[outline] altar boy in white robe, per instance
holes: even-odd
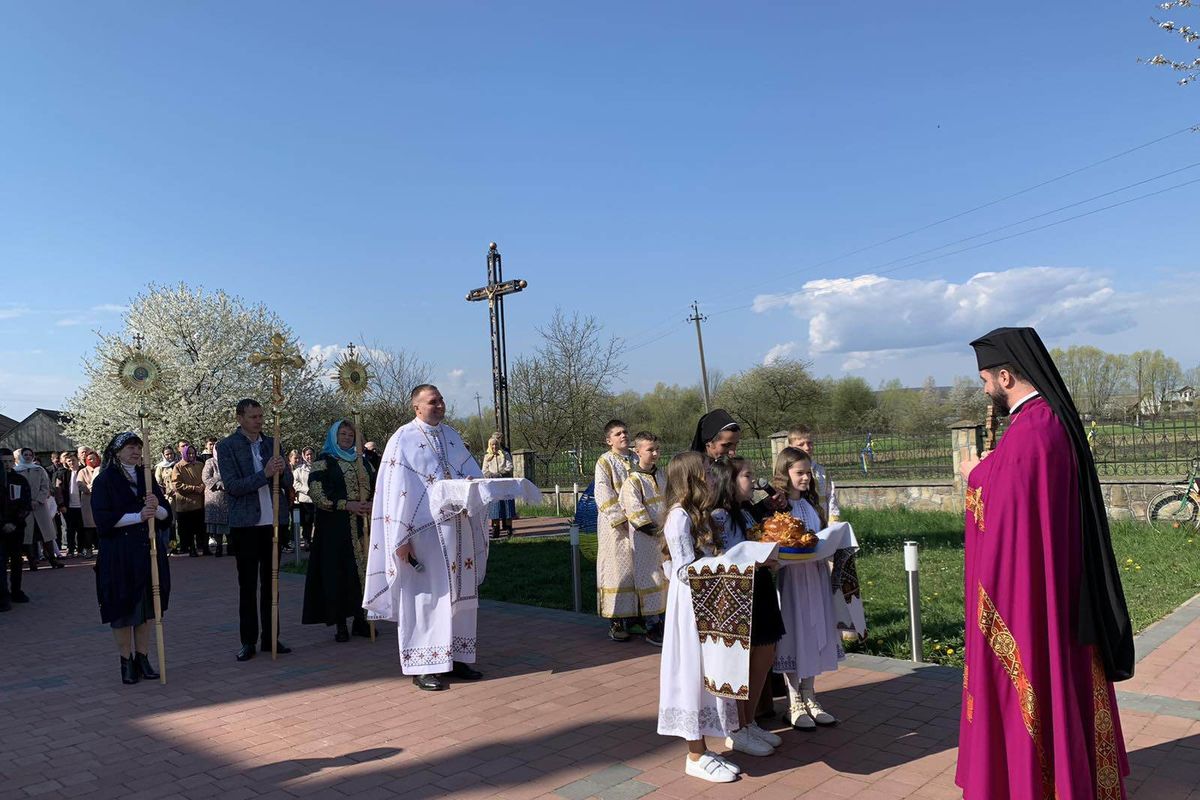
[[[442,423],[446,410],[445,401],[435,386],[424,384],[413,389],[411,398],[417,418],[397,430],[388,442],[380,464],[372,513],[371,537],[363,604],[369,618],[397,621],[402,670],[421,690],[436,691],[447,688],[447,676],[476,681],[483,675],[468,665],[475,663],[478,587],[483,581],[487,557],[487,541],[483,519],[472,519],[466,513],[444,512],[433,518],[428,493],[431,486],[441,480],[482,478],[481,470],[457,432]]]

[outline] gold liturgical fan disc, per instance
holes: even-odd
[[[154,359],[139,351],[135,351],[126,356],[118,365],[118,376],[123,388],[136,393],[147,393],[153,390],[161,379],[162,369]]]
[[[360,395],[366,392],[370,376],[366,365],[355,357],[344,357],[337,365],[336,379],[342,392],[352,396]]]

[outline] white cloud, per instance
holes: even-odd
[[[307,361],[320,365],[327,365],[331,366],[342,354],[347,352],[347,346],[339,344],[330,344],[326,345],[316,344],[308,348],[306,357]],[[361,359],[362,354],[359,350],[358,354]]]
[[[30,313],[30,308],[22,306],[5,306],[0,308],[0,320],[13,319],[21,317]]]
[[[456,368],[450,370],[447,374],[452,380],[456,380],[462,378],[466,371],[460,368]]]
[[[1003,325],[1033,325],[1046,340],[1080,334],[1107,335],[1135,327],[1134,310],[1144,301],[1140,295],[1117,292],[1106,277],[1096,271],[1080,268],[1028,267],[976,274],[963,283],[921,279],[899,280],[876,275],[810,281],[799,292],[756,297],[753,310],[760,313],[785,307],[808,322],[807,350],[810,357],[831,354],[846,356],[845,369],[855,369],[916,350],[962,348],[978,334]],[[767,358],[780,349],[796,343],[773,347]]]
[[[83,323],[81,319],[70,317],[57,320],[55,324],[58,327],[70,327],[77,326]]]
[[[123,313],[128,310],[128,306],[119,304],[106,303],[97,305],[91,307],[91,312],[104,313]]]
[[[794,341],[777,344],[770,348],[763,359],[763,365],[770,365],[782,359],[792,357],[801,347],[801,343]]]

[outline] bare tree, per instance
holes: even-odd
[[[412,389],[418,385],[430,382],[433,371],[431,365],[415,354],[401,348],[392,348],[385,346],[376,340],[360,337],[363,342],[362,356],[371,374],[370,390],[364,401],[363,414],[364,437],[386,440],[396,429],[410,421],[414,416],[410,400]]]
[[[587,444],[599,440],[604,420],[600,418],[609,398],[609,385],[625,371],[620,358],[625,345],[619,337],[603,338],[603,327],[593,316],[567,315],[557,308],[548,325],[538,330],[543,342],[533,356],[519,358],[514,362],[509,381],[512,424],[515,436],[523,440],[527,446],[539,452],[549,454],[571,447],[580,449]]]
[[[1050,353],[1081,413],[1100,414],[1104,412],[1125,381],[1128,370],[1128,360],[1122,356],[1111,354],[1092,346],[1072,346],[1065,349],[1056,348]],[[1137,359],[1142,354],[1136,354],[1130,358]]]

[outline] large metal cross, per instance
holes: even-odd
[[[504,296],[522,291],[528,286],[527,281],[518,279],[504,281],[502,273],[502,261],[496,243],[491,242],[487,256],[487,285],[473,290],[465,296],[468,301],[488,301],[489,310],[492,354],[492,366],[494,409],[496,428],[503,436],[505,446],[511,448],[507,375],[506,333],[504,311]]]

